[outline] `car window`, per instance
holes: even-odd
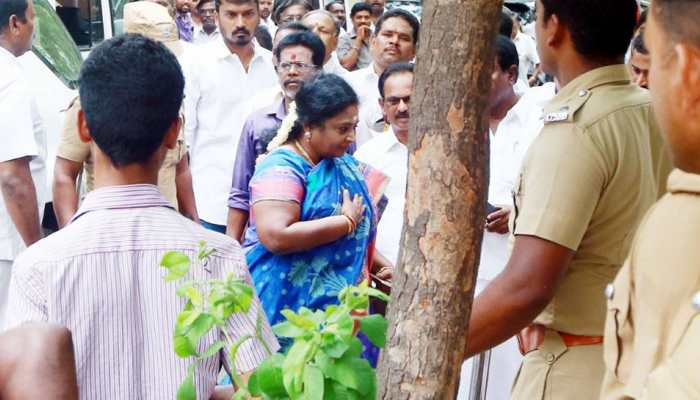
[[[124,7],[126,3],[130,2],[130,0],[109,0],[111,1],[113,21],[113,31],[115,36],[124,33],[123,20],[123,13]]]
[[[82,61],[81,55],[75,43],[62,22],[52,7],[47,0],[34,0],[34,4],[36,17],[35,22],[35,38],[33,44],[33,52],[68,86],[74,89],[77,85],[79,72]]]

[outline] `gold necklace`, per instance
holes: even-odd
[[[299,142],[298,140],[294,140],[294,145],[299,152],[300,152],[302,157],[305,159],[314,167],[316,166],[316,163],[314,163],[309,155],[303,147]]]

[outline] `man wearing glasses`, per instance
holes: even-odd
[[[275,60],[280,89],[279,94],[271,104],[252,113],[244,124],[240,137],[234,169],[231,189],[228,203],[229,209],[226,234],[241,242],[248,219],[249,211],[249,182],[255,169],[256,159],[267,151],[267,145],[275,135],[303,83],[314,77],[323,68],[325,56],[325,47],[320,38],[312,32],[296,32],[284,37],[274,49]]]
[[[193,44],[198,45],[209,43],[214,41],[221,40],[221,35],[216,20],[216,13],[215,0],[201,0],[196,7],[196,13],[200,18],[202,23],[201,26],[196,28],[194,32]]]

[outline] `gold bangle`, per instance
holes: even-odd
[[[346,235],[351,235],[354,230],[353,227],[351,220],[346,215],[345,218],[347,223],[348,229]]]

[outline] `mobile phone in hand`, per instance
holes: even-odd
[[[501,210],[502,208],[503,207],[498,207],[488,202],[487,203],[486,208],[486,212],[487,220],[488,222],[488,216],[497,211]]]

